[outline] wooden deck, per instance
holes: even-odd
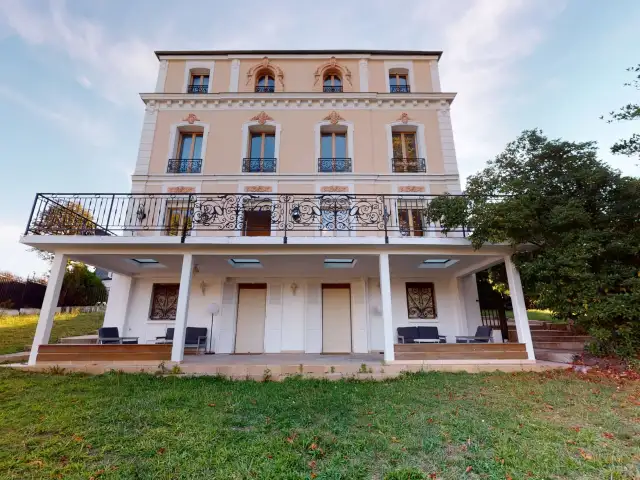
[[[525,345],[520,343],[486,343],[464,344],[396,344],[394,347],[396,361],[413,360],[524,360],[528,359]]]
[[[93,362],[110,362],[161,361],[171,360],[171,345],[153,344],[119,345],[75,344],[53,344],[49,345],[40,345],[36,362],[47,362],[51,363],[88,361]],[[196,353],[194,348],[185,348],[185,355],[191,355]]]

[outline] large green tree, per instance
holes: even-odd
[[[61,306],[92,306],[107,300],[107,293],[106,288],[98,276],[83,263],[79,262],[70,262],[64,275],[63,284],[58,304]]]
[[[596,340],[592,346],[598,353],[630,356],[640,351],[640,179],[622,175],[598,159],[596,145],[592,142],[579,143],[546,138],[539,130],[524,132],[481,171],[468,179],[467,192],[470,200],[461,207],[460,201],[444,198],[432,205],[429,214],[431,218],[442,222],[444,231],[466,222],[472,229],[470,238],[477,249],[487,242],[507,242],[515,247],[525,245],[531,248],[519,248],[514,256],[527,291],[536,297],[537,306],[550,309],[559,318],[570,319],[584,326]]]
[[[633,156],[640,159],[640,134],[634,132],[629,139],[622,139],[615,143],[611,148],[612,153]],[[636,101],[623,106],[616,111],[609,112],[608,123],[623,121],[640,121],[640,104]],[[634,75],[633,81],[624,84],[640,91],[640,64],[629,68],[626,70],[630,72]]]

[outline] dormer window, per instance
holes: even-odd
[[[257,78],[255,90],[258,93],[271,93],[275,92],[275,80],[273,76],[267,73],[260,73]]]
[[[209,76],[208,72],[204,73],[192,70],[191,73],[187,93],[193,94],[197,94],[208,93],[209,89]]]
[[[323,93],[339,93],[343,92],[343,89],[341,77],[335,73],[331,73],[324,76],[323,87]]]

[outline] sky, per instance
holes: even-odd
[[[548,136],[578,141],[597,140],[602,159],[629,175],[640,175],[636,160],[609,154],[609,147],[618,138],[630,136],[636,124],[608,124],[598,117],[638,98],[638,92],[622,85],[631,78],[625,69],[640,62],[640,42],[636,33],[640,20],[640,2],[636,0],[597,1],[585,0],[403,0],[400,8],[387,0],[344,0],[335,8],[308,0],[234,1],[204,1],[185,9],[183,0],[0,0],[0,179],[0,269],[23,275],[47,272],[48,266],[19,243],[36,192],[128,192],[135,163],[144,109],[138,93],[154,91],[158,66],[153,50],[192,49],[395,49],[444,50],[440,65],[442,91],[459,92],[451,111],[461,179],[478,171],[524,129],[541,128]]]

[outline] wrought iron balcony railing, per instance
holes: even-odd
[[[188,87],[187,93],[194,94],[204,94],[208,93],[208,85],[201,85],[189,84]]]
[[[244,158],[242,165],[242,171],[246,173],[276,173],[277,159],[275,158]]]
[[[287,244],[287,236],[349,235],[356,236],[383,236],[388,243],[389,237],[422,237],[436,234],[441,231],[438,221],[431,218],[431,203],[440,196],[428,195],[287,194],[258,193],[234,194],[131,194],[37,194],[32,209],[25,235],[141,236],[158,235],[180,236],[183,241],[194,232],[198,235],[237,235],[268,234],[279,237]],[[469,226],[465,224],[451,229],[449,235],[461,237],[467,234]],[[446,197],[451,201],[463,203],[455,207],[465,207],[467,199],[464,195]]]
[[[410,86],[408,85],[400,85],[398,86],[391,86],[390,89],[390,93],[410,93]]]
[[[422,173],[426,172],[426,163],[424,158],[396,157],[392,159],[392,171],[395,173]]]
[[[258,93],[274,93],[275,91],[275,87],[273,86],[256,86],[255,88],[255,92]]]
[[[352,162],[351,158],[332,158],[322,157],[318,159],[318,172],[323,173],[345,173],[352,172]]]
[[[178,174],[201,173],[202,165],[202,159],[169,159],[167,166],[167,173]]]
[[[343,91],[343,86],[324,86],[323,88],[323,92],[326,93],[342,93]]]

